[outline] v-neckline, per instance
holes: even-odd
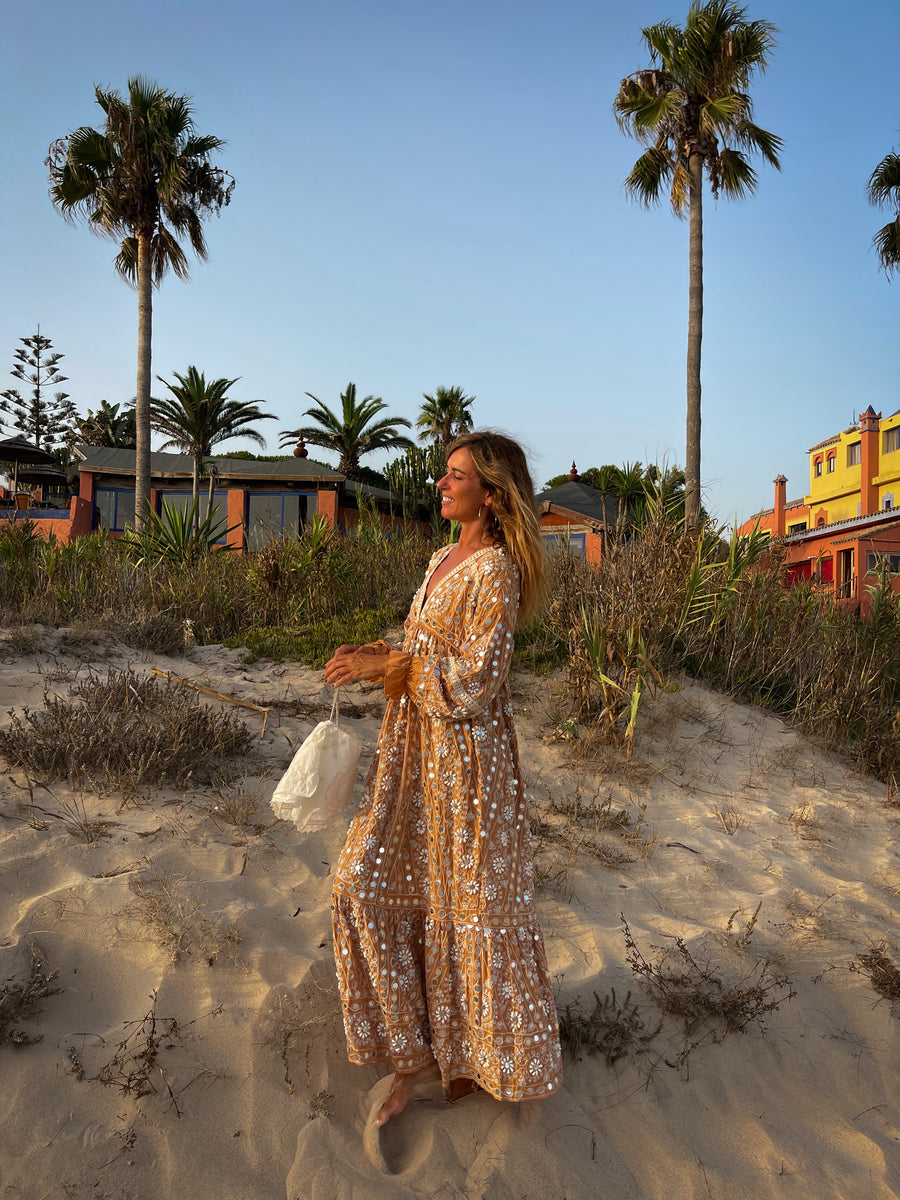
[[[429,585],[432,578],[446,558],[452,551],[456,543],[449,545],[446,553],[434,567],[425,580],[423,596],[419,611],[421,613],[426,605],[443,584],[475,557],[485,552],[496,549],[496,546],[485,546],[475,550],[460,562],[454,566],[439,580],[429,592]]]

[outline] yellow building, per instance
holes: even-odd
[[[821,528],[834,523],[900,507],[900,410],[883,419],[870,407],[860,415],[858,423],[812,447],[809,452],[810,490],[804,500],[810,512],[810,528]]]

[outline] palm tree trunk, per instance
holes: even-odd
[[[697,530],[700,526],[701,500],[701,355],[703,312],[703,289],[702,154],[695,152],[690,155],[689,164],[690,186],[689,217],[689,307],[686,390],[685,524],[690,529]]]
[[[192,523],[193,533],[195,537],[199,534],[200,517],[199,510],[199,492],[201,469],[201,454],[194,454],[192,462],[192,502],[193,518]]]
[[[140,529],[144,523],[150,502],[150,398],[151,376],[152,312],[152,279],[150,235],[146,232],[138,234],[138,359],[135,413],[136,451],[135,495],[135,528]]]

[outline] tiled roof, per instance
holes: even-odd
[[[789,536],[786,540],[787,543],[795,543],[823,536],[830,536],[833,532],[848,531],[855,529],[862,529],[869,525],[875,525],[880,529],[884,527],[886,523],[897,521],[896,510],[891,509],[881,512],[847,519],[816,528],[809,529]],[[853,537],[842,540],[857,540]]]

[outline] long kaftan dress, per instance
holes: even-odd
[[[560,1087],[561,1061],[557,1021],[543,943],[535,912],[529,825],[508,687],[519,586],[518,571],[502,547],[478,550],[436,583],[426,600],[426,582],[450,549],[446,546],[433,557],[406,622],[403,654],[394,654],[401,671],[400,688],[385,686],[390,698],[362,797],[335,874],[333,918],[334,946],[350,1060],[362,1064],[389,1061],[397,1071],[412,1071],[436,1058],[446,1087],[455,1078],[470,1078],[499,1099],[516,1101],[545,1096]]]

